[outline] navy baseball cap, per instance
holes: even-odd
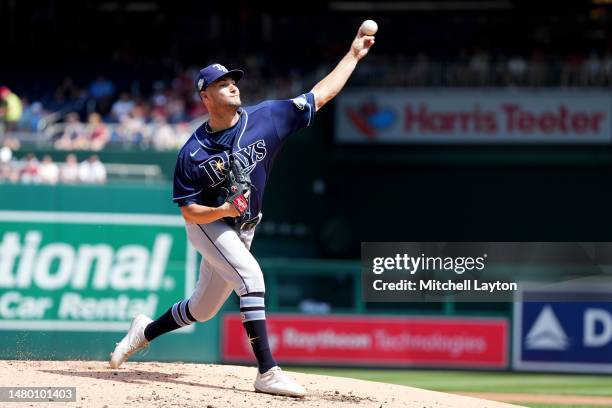
[[[224,76],[228,76],[232,78],[237,82],[243,77],[244,73],[242,70],[235,69],[233,70],[229,70],[224,66],[220,64],[216,63],[208,66],[200,70],[196,82],[196,88],[198,92],[206,89],[210,84]]]

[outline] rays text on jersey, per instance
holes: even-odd
[[[233,153],[233,156],[242,163],[247,173],[251,173],[258,162],[262,161],[266,156],[267,151],[265,141],[261,139]],[[225,179],[227,174],[225,169],[227,168],[226,164],[228,158],[220,155],[216,155],[211,157],[199,165],[206,173],[210,182],[210,186],[214,187],[219,184]]]

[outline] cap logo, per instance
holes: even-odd
[[[228,72],[228,69],[224,66],[220,64],[214,64],[213,67],[220,71],[224,72]]]
[[[200,89],[201,90],[203,86],[204,80],[203,78],[202,78],[198,80],[198,89]]]

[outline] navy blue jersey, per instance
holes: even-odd
[[[220,188],[226,176],[229,163],[229,154],[241,161],[253,183],[246,220],[256,218],[261,210],[265,187],[274,159],[288,136],[300,129],[311,125],[315,114],[314,94],[308,93],[293,99],[265,101],[255,106],[239,109],[240,120],[231,128],[216,132],[211,132],[206,123],[199,127],[183,146],[178,155],[174,176],[173,199],[180,207],[193,203],[215,207],[219,205]]]

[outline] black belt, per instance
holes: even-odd
[[[261,217],[257,217],[253,219],[246,221],[242,224],[238,224],[236,223],[236,219],[227,217],[226,216],[223,220],[231,227],[237,230],[242,231],[249,231],[253,229],[259,224],[260,218]]]
[[[248,231],[253,229],[258,225],[259,221],[259,217],[252,220],[246,222],[240,225],[239,228],[242,231]]]

